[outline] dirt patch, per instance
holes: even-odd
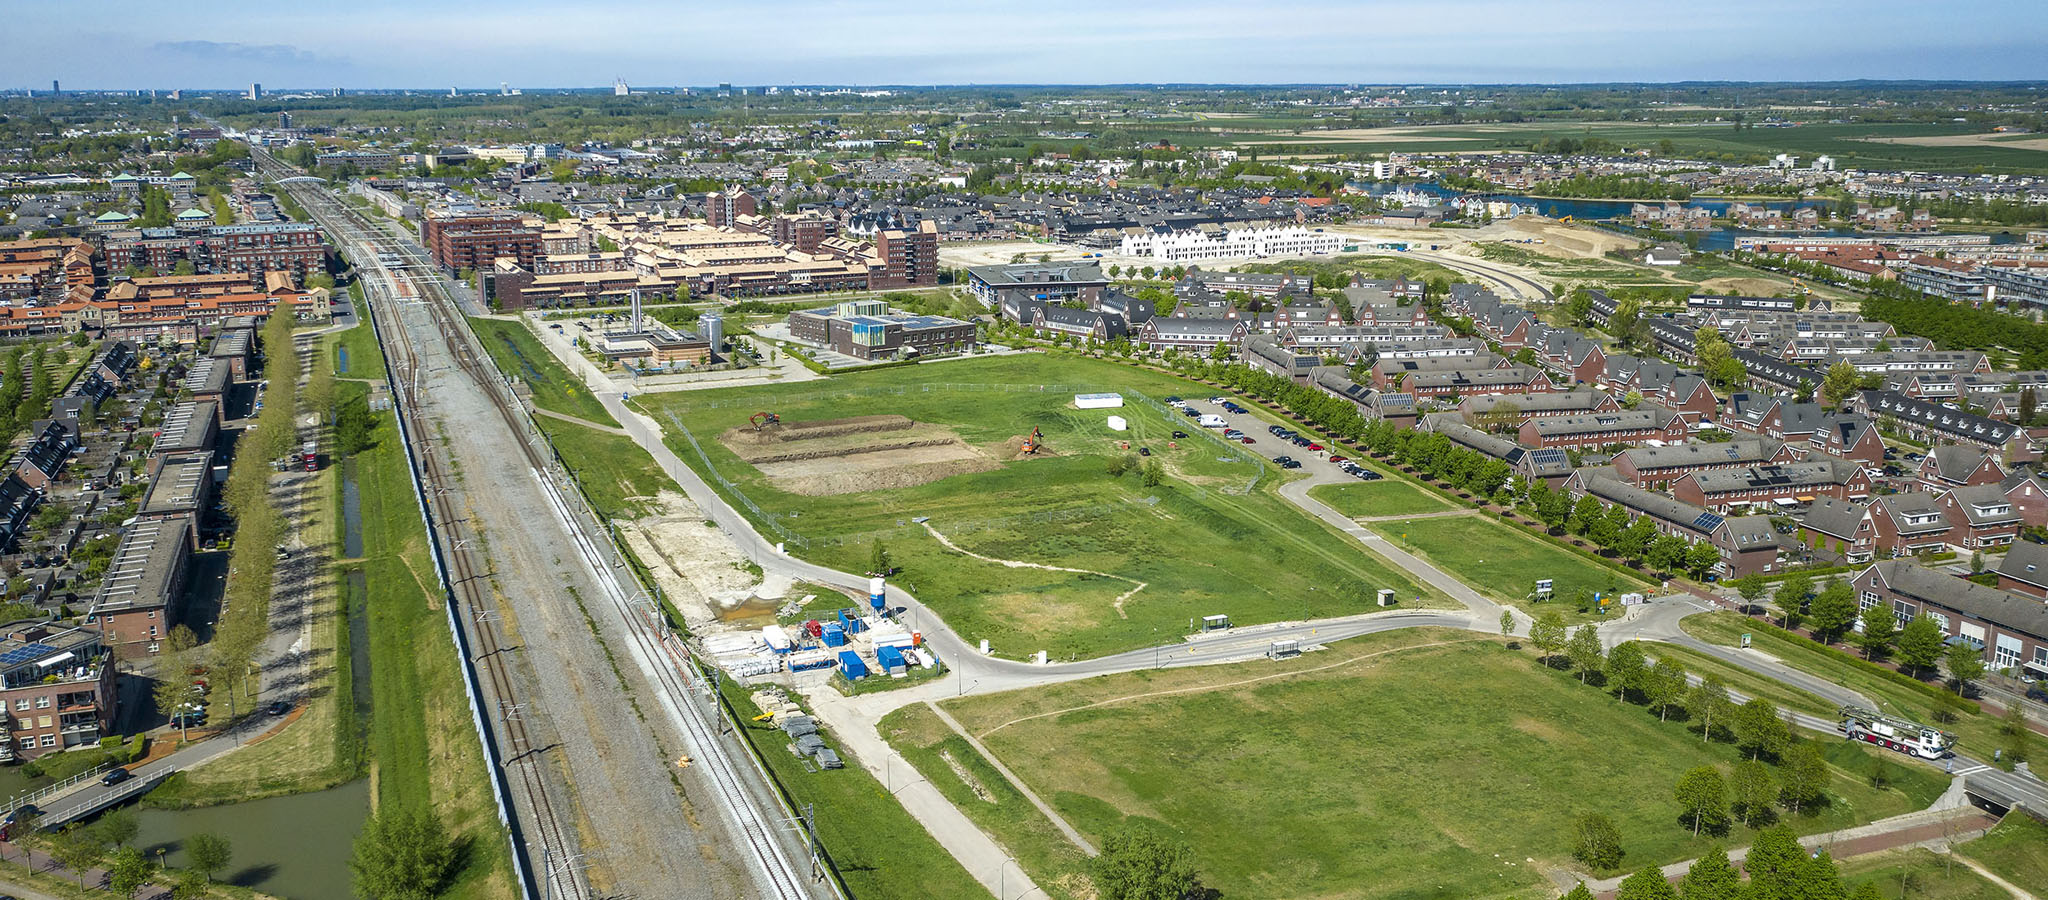
[[[633,552],[693,631],[717,626],[726,620],[726,612],[760,601],[781,599],[791,585],[786,577],[763,577],[723,531],[708,524],[698,507],[681,494],[666,491],[657,498],[661,513],[623,524],[620,531]]]
[[[954,773],[980,800],[992,804],[997,802],[989,790],[970,772],[957,760],[949,750],[941,749],[939,756]]]
[[[1512,727],[1519,731],[1546,741],[1557,741],[1563,739],[1563,733],[1549,723],[1527,717],[1519,717],[1512,722]]]
[[[802,422],[785,422],[760,428],[737,427],[720,434],[721,443],[762,472],[780,490],[808,496],[825,496],[909,487],[960,474],[993,469],[999,465],[991,456],[965,443],[949,428],[893,414]]]
[[[2048,137],[2021,137],[2008,133],[1980,133],[1978,134],[1893,137],[1871,136],[1861,137],[1856,140],[1876,143],[1942,147],[1963,146],[1980,146],[2048,151]]]
[[[1772,296],[1786,290],[1788,286],[1781,282],[1763,278],[1745,277],[1726,277],[1706,280],[1699,285],[1703,293],[1721,293],[1745,296]]]
[[[1642,241],[1605,232],[1578,228],[1543,217],[1526,215],[1517,217],[1508,223],[1511,231],[1543,239],[1542,244],[1516,244],[1519,248],[1543,255],[1560,258],[1603,258],[1606,253],[1616,250],[1632,250],[1642,246]]]

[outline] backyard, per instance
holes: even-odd
[[[1699,765],[1730,767],[1738,754],[1729,744],[1700,742],[1685,729],[1492,641],[1456,631],[1420,629],[1363,637],[1289,662],[1123,674],[1046,688],[947,701],[945,707],[1084,835],[1095,840],[1133,821],[1189,843],[1206,884],[1227,896],[1457,897],[1522,896],[1547,887],[1546,870],[1571,866],[1571,820],[1583,813],[1603,813],[1618,825],[1630,868],[1691,858],[1715,844],[1743,845],[1755,832],[1739,823],[1723,836],[1691,836],[1671,796],[1676,774]],[[960,741],[914,706],[883,721],[883,729],[934,784],[999,837],[1056,896],[1080,897],[1081,858]],[[1924,807],[1946,785],[1936,774],[1895,765],[1890,788],[1873,788],[1866,775],[1871,757],[1855,745],[1832,740],[1827,807],[1789,820],[1801,833],[1830,830]]]
[[[833,388],[802,384],[738,388],[686,398],[669,393],[635,398],[668,430],[667,438],[686,462],[704,471],[705,459],[761,509],[755,521],[789,540],[792,552],[843,570],[867,571],[871,544],[881,540],[901,571],[895,578],[970,640],[989,638],[1000,656],[1021,657],[1043,649],[1056,658],[1095,655],[1173,640],[1195,617],[1224,612],[1240,624],[1365,612],[1378,587],[1393,588],[1405,604],[1446,605],[1450,602],[1274,494],[1274,471],[1267,467],[1253,491],[1239,494],[1261,469],[1241,449],[1196,435],[1175,439],[1170,432],[1200,430],[1139,401],[1139,395],[1199,394],[1203,388],[1168,376],[1077,357],[1034,354],[879,371],[835,379]],[[1124,392],[1125,407],[1112,411],[1074,409],[1076,390]],[[849,433],[802,440],[803,453],[778,453],[777,433],[795,447],[798,428],[824,434],[836,422]],[[1113,476],[1108,467],[1117,456],[1159,465],[1155,485],[1140,470]],[[756,431],[750,422],[760,410],[780,415],[780,430]],[[1035,430],[1044,448],[1034,455],[1019,448]],[[1129,423],[1121,434],[1104,426],[1111,411]],[[1063,567],[1074,571],[1005,565],[1004,560]]]

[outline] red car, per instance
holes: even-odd
[[[1315,443],[1311,443],[1307,445],[1306,449],[1313,452],[1319,452],[1325,449],[1322,445]]]
[[[1333,455],[1328,458],[1329,463],[1342,463],[1347,461],[1347,458],[1343,456]]]
[[[1240,439],[1243,444],[1254,444],[1255,440],[1251,437],[1247,436]]]

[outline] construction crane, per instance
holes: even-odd
[[[1034,426],[1032,433],[1024,442],[1019,451],[1025,454],[1037,454],[1043,447],[1042,435],[1039,428]]]
[[[1849,738],[1926,759],[1940,759],[1948,755],[1956,740],[1955,735],[1909,720],[1856,706],[1844,706],[1840,711],[1842,733]]]
[[[779,424],[779,414],[764,411],[753,414],[750,418],[750,422],[754,430],[758,431],[767,425]]]

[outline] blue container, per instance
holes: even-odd
[[[849,642],[844,630],[836,623],[827,623],[822,630],[822,640],[825,645],[831,647],[845,646]]]
[[[870,674],[865,663],[854,651],[846,650],[839,653],[838,657],[843,676],[850,680],[857,680]]]
[[[907,664],[900,649],[894,646],[881,646],[876,649],[876,657],[878,666],[882,671],[891,674],[907,671]]]

